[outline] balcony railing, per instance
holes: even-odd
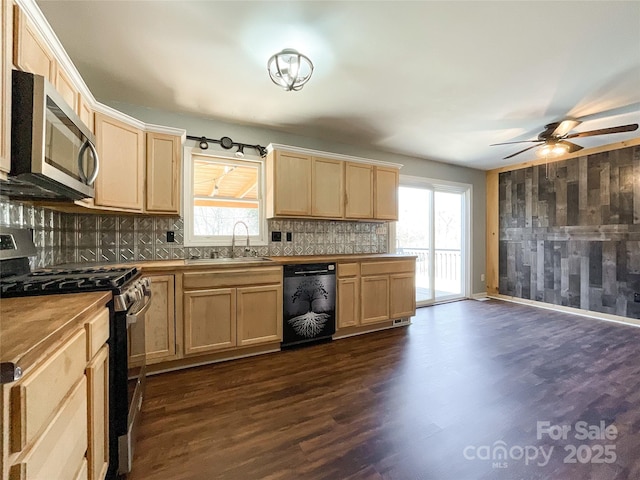
[[[461,267],[461,250],[457,249],[435,249],[434,254],[434,260],[436,284],[441,280],[457,283],[459,286]],[[429,264],[430,248],[409,248],[397,247],[397,252],[403,254],[417,256],[416,267],[416,274],[429,276]]]

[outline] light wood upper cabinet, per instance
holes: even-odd
[[[342,161],[317,157],[313,157],[312,162],[312,190],[311,214],[314,217],[341,218],[344,216],[344,170]]]
[[[88,127],[91,132],[95,133],[94,118],[94,113],[90,105],[82,95],[83,94],[78,93],[78,114],[83,123]]]
[[[310,156],[275,151],[270,154],[267,160],[267,174],[268,178],[267,199],[267,216],[310,216],[312,193],[311,185],[312,171],[312,160]]]
[[[125,123],[100,113],[95,113],[95,129],[98,153],[100,158],[100,169],[95,186],[95,206],[113,207],[129,211],[142,211],[144,206],[144,196],[145,136],[143,131]]]
[[[18,69],[44,76],[50,83],[55,84],[56,72],[56,60],[52,53],[26,16],[17,5],[14,8],[14,64]]]
[[[57,91],[72,109],[74,112],[79,113],[79,93],[71,80],[65,71],[59,66],[56,68],[55,79],[53,84]]]
[[[375,219],[386,220],[398,220],[398,201],[399,173],[398,169],[375,166],[374,171],[374,188],[375,192],[374,199],[374,215]]]
[[[349,219],[373,219],[373,195],[374,191],[373,176],[373,166],[365,164],[347,162],[345,165],[345,178],[346,194],[345,217]]]
[[[0,176],[2,176],[2,172],[6,173],[10,172],[11,164],[10,150],[11,144],[11,98],[12,80],[11,76],[12,64],[12,13],[11,2],[8,0],[2,0],[0,11],[1,21],[1,47],[0,60],[1,64],[0,81],[0,161]]]
[[[180,137],[157,133],[146,133],[146,192],[145,211],[149,212],[168,213],[178,214],[180,210],[180,177],[181,141]]]

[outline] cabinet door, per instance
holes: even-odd
[[[399,172],[397,169],[381,167],[375,167],[375,179],[374,184],[375,188],[374,205],[374,215],[376,219],[387,220],[398,220],[398,202]]]
[[[165,134],[153,133],[147,133],[146,168],[146,197],[145,208],[146,212],[179,213],[180,183],[180,160],[181,156],[180,147],[181,143],[179,137]]]
[[[173,275],[149,276],[151,281],[152,299],[151,306],[145,316],[145,339],[147,364],[151,364],[174,359],[176,355],[175,328],[175,294],[174,290],[175,280]]]
[[[345,218],[364,219],[373,218],[373,168],[371,165],[352,163],[346,163],[345,168],[346,201],[345,214]]]
[[[389,275],[383,276],[361,277],[361,324],[381,322],[389,319]]]
[[[88,394],[88,446],[87,450],[88,468],[88,480],[102,480],[106,477],[109,459],[109,377],[108,373],[109,353],[106,343],[88,365],[86,370]]]
[[[2,0],[0,11],[2,29],[1,32],[1,44],[0,61],[1,65],[0,78],[0,93],[1,97],[0,112],[0,172],[9,173],[11,166],[10,148],[11,146],[11,94],[12,82],[11,77],[12,25],[11,21],[12,17],[11,1],[7,0]]]
[[[318,217],[340,218],[344,216],[344,170],[342,161],[319,158],[313,157],[312,186],[312,216]]]
[[[359,295],[359,278],[350,278],[338,279],[337,284],[337,297],[338,309],[337,328],[343,328],[358,325],[359,321],[358,313]]]
[[[11,467],[9,476],[12,480],[69,479],[73,478],[80,469],[85,457],[85,453],[87,449],[87,385],[86,378],[83,374],[80,380],[65,398],[60,408],[37,441],[19,461]]]
[[[274,174],[274,215],[307,216],[311,215],[311,194],[312,160],[309,156],[279,152],[275,152]]]
[[[78,97],[78,112],[79,116],[82,121],[89,129],[91,131],[95,133],[94,120],[94,114],[89,104],[79,92]]]
[[[390,275],[390,318],[395,319],[397,318],[408,317],[415,315],[415,273],[403,273],[399,274]]]
[[[52,53],[26,16],[17,5],[14,8],[14,64],[18,69],[44,76],[50,83],[55,84],[56,61]]]
[[[70,78],[64,70],[60,66],[56,70],[54,85],[56,89],[67,103],[73,110],[74,112],[78,112],[78,92]]]
[[[237,324],[238,346],[252,345],[256,344],[282,341],[282,324],[283,320],[282,309],[282,285],[267,285],[266,286],[244,287],[237,289]]]
[[[211,352],[236,346],[236,289],[231,288],[207,290],[189,291],[184,292],[184,315],[185,355]]]
[[[100,171],[96,181],[95,204],[99,206],[113,207],[125,210],[136,211],[142,211],[143,207],[144,171],[144,132],[130,125],[97,112],[95,118],[95,128],[98,152],[100,159]]]

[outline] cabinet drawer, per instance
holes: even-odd
[[[107,342],[109,335],[109,311],[107,307],[94,317],[85,323],[85,328],[87,336],[87,361],[91,360],[97,353],[103,345]]]
[[[361,275],[374,275],[398,273],[411,272],[415,272],[415,260],[410,260],[389,261],[373,262],[365,262],[361,263]]]
[[[86,458],[83,458],[83,460],[81,466],[79,470],[74,478],[74,480],[87,480],[88,478],[88,464]]]
[[[350,277],[357,276],[359,272],[358,263],[339,263],[337,267],[338,267],[338,277]]]
[[[81,470],[87,445],[87,411],[86,378],[83,376],[80,382],[76,385],[58,413],[31,450],[16,464],[11,467],[10,480],[53,479],[74,479]]]
[[[265,284],[282,283],[282,267],[268,267],[266,268],[251,268],[232,270],[201,272],[187,272],[183,274],[183,289],[200,289],[221,287]]]
[[[17,452],[25,448],[27,444],[31,442],[46,423],[76,382],[83,376],[86,364],[86,334],[84,330],[80,330],[58,350],[34,371],[26,376],[16,385],[11,389],[11,445],[12,451]]]

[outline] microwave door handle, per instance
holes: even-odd
[[[95,181],[99,172],[99,158],[96,150],[93,144],[87,139],[80,149],[78,156],[78,162],[79,174],[83,182],[88,185],[92,185]],[[88,147],[94,160],[95,167],[90,177],[87,177],[84,169],[82,160],[85,152]]]

